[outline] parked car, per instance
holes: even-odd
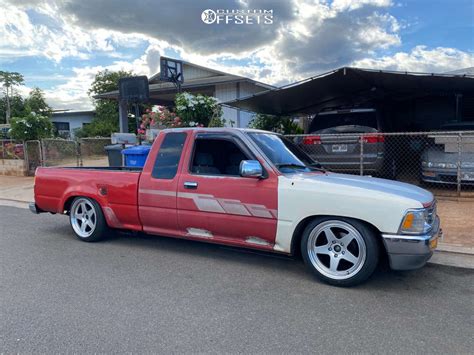
[[[405,270],[422,267],[431,256],[440,232],[435,201],[431,193],[416,186],[377,178],[330,173],[322,169],[292,142],[281,135],[264,131],[223,128],[162,130],[154,142],[143,168],[106,167],[94,168],[81,167],[37,168],[34,188],[35,200],[29,207],[35,213],[48,212],[68,215],[72,229],[77,238],[86,242],[94,242],[104,238],[111,229],[125,229],[163,236],[182,238],[293,255],[300,251],[308,268],[321,279],[331,284],[345,286],[355,285],[367,279],[373,272],[382,254],[387,253],[392,269]]]
[[[359,172],[361,167],[361,156],[364,173],[373,174],[390,178],[395,178],[396,172],[396,161],[394,157],[389,155],[386,146],[386,137],[380,133],[386,132],[386,124],[375,108],[358,108],[356,109],[343,109],[319,112],[310,123],[309,131],[310,135],[302,137],[298,142],[300,147],[315,160],[328,169],[337,172]],[[363,144],[363,150],[361,154],[361,139]]]
[[[435,136],[435,142],[441,143],[428,148],[422,153],[421,160],[422,181],[430,183],[457,184],[458,178],[458,160],[460,163],[460,180],[461,184],[474,184],[474,133],[467,132],[462,135],[461,146],[461,154],[459,154],[458,147],[458,137],[456,134],[441,136]],[[463,123],[452,123],[444,125],[439,129],[442,131],[474,131],[474,122],[465,122]]]

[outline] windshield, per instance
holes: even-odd
[[[268,158],[281,172],[286,173],[306,171],[321,170],[320,165],[305,153],[298,148],[293,142],[282,136],[270,133],[255,133],[253,132],[248,134],[252,139],[264,153]]]

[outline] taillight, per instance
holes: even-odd
[[[362,142],[365,143],[382,143],[385,141],[385,137],[382,135],[365,135],[361,137]]]
[[[310,145],[321,144],[321,137],[319,136],[305,136],[303,139],[303,144],[306,145]]]

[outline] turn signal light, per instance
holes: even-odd
[[[410,214],[407,214],[403,222],[402,227],[402,228],[406,230],[411,229],[413,225],[414,217],[415,217],[413,213],[408,213]]]

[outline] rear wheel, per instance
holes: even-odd
[[[359,221],[345,218],[330,218],[317,218],[310,223],[305,230],[301,242],[301,249],[303,258],[308,268],[320,279],[332,285],[345,286],[352,286],[364,282],[374,271],[378,262],[379,252],[375,234],[370,227]]]
[[[71,206],[69,217],[71,226],[77,238],[80,240],[88,242],[93,242],[98,241],[104,238],[108,228],[100,205],[94,200],[84,197],[76,197]]]

